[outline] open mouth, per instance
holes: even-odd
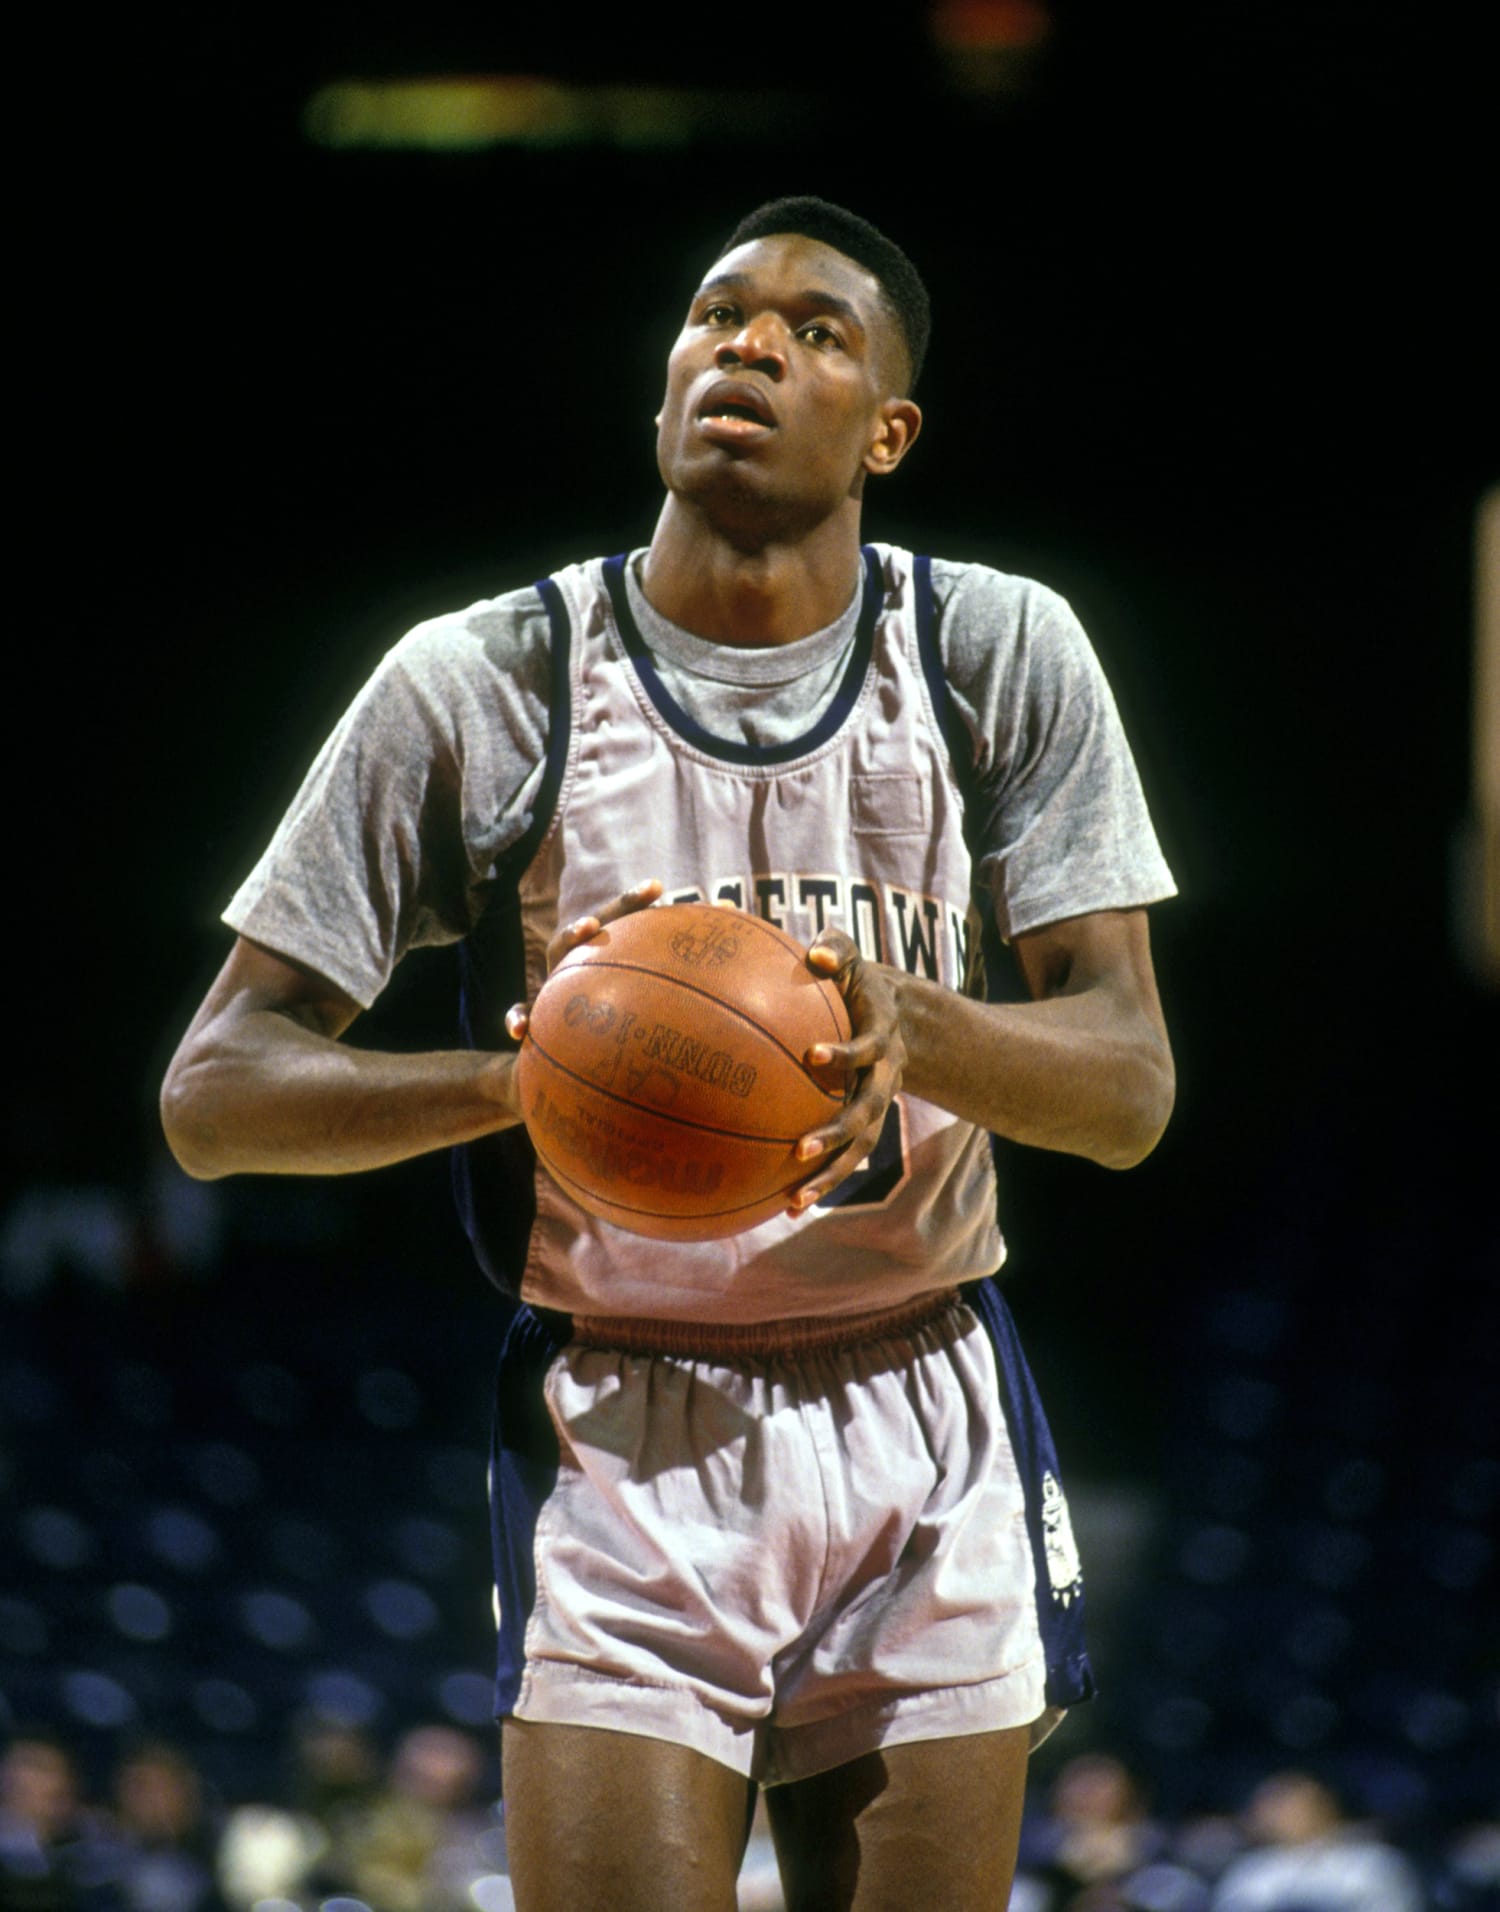
[[[754,388],[740,381],[723,380],[713,385],[704,396],[697,413],[700,422],[740,427],[747,426],[771,429],[775,427],[776,421],[770,406]]]
[[[754,423],[763,424],[767,422],[753,407],[744,403],[731,402],[709,407],[701,415],[708,418],[727,419],[741,419]]]

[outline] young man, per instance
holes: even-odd
[[[458,1144],[464,1216],[485,1270],[520,1301],[501,1362],[495,1480],[505,1790],[514,1882],[522,1907],[731,1907],[752,1782],[763,1782],[791,1905],[1004,1904],[1030,1744],[1092,1685],[1079,1631],[1079,1570],[1044,1422],[992,1276],[1001,1259],[989,1134],[1128,1167],[1154,1146],[1172,1104],[1173,1070],[1150,960],[1144,905],[1172,893],[1107,688],[1068,608],[1040,585],[860,543],[863,488],[898,467],[921,428],[911,393],[927,338],[926,294],[905,256],[863,220],[813,199],[764,206],[739,226],[699,289],[669,360],[657,445],[666,498],[651,546],[422,625],[390,653],[325,749],[267,853],[225,914],[240,937],[172,1063],[162,1099],[169,1138],[192,1173],[353,1171]],[[849,1108],[798,1146],[809,1173],[784,1215],[726,1243],[660,1245],[591,1220],[543,1174],[506,1181],[504,1156],[520,1138],[512,1064],[528,1001],[562,953],[622,912],[691,895],[763,913],[792,930],[849,1000],[854,1037],[829,1052],[859,1075]],[[467,1051],[417,1057],[357,1052],[337,1041],[410,946],[461,940]],[[982,1001],[981,931],[971,881],[1011,946],[1032,1000]]]

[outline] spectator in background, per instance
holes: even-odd
[[[1366,1912],[1423,1912],[1425,1900],[1419,1877],[1410,1862],[1382,1841],[1372,1829],[1351,1821],[1330,1786],[1307,1772],[1285,1771],[1268,1776],[1253,1792],[1245,1812],[1246,1830],[1253,1848],[1229,1865],[1211,1899],[1212,1912]]]
[[[28,1731],[13,1736],[0,1760],[0,1912],[122,1912],[122,1904],[108,1884],[108,1854],[96,1816],[84,1808],[77,1763],[68,1748],[48,1733]]]
[[[364,1729],[346,1721],[311,1713],[293,1728],[291,1803],[244,1803],[229,1815],[219,1847],[218,1868],[220,1887],[231,1906],[248,1908],[266,1899],[318,1900],[353,1892],[351,1844],[380,1784],[379,1749]]]
[[[1450,1839],[1442,1853],[1439,1874],[1434,1890],[1435,1912],[1494,1912],[1500,1905],[1500,1800],[1493,1819],[1466,1826]]]
[[[1059,1912],[1103,1912],[1128,1903],[1117,1888],[1165,1850],[1165,1835],[1148,1814],[1142,1785],[1121,1759],[1106,1753],[1088,1753],[1073,1758],[1060,1769],[1050,1789],[1046,1816],[1023,1839],[1022,1862],[1025,1875],[1046,1892],[1045,1903]]]
[[[201,1777],[192,1762],[176,1747],[152,1741],[135,1748],[119,1762],[114,1777],[113,1880],[122,1905],[130,1912],[224,1912],[225,1903],[216,1886],[214,1862],[217,1831],[206,1814]]]
[[[351,1883],[355,1895],[382,1912],[471,1912],[470,1886],[477,1877],[503,1874],[506,1869],[503,1831],[497,1813],[482,1800],[480,1788],[486,1774],[486,1758],[475,1739],[456,1728],[425,1724],[406,1733],[396,1745],[386,1786],[350,1833],[347,1846]]]

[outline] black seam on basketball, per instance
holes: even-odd
[[[850,1090],[841,1096],[825,1088],[807,1068],[801,1057],[791,1050],[772,1030],[707,989],[643,963],[613,958],[596,957],[571,969],[553,971],[553,977],[563,974],[583,974],[591,970],[602,969],[650,976],[660,982],[689,991],[766,1038],[803,1074],[814,1089],[836,1107],[842,1108],[848,1102]],[[838,1024],[820,990],[819,997],[837,1032]],[[835,1033],[835,1040],[844,1040],[841,1034]]]
[[[589,1204],[605,1205],[625,1214],[636,1215],[670,1223],[680,1223],[689,1228],[696,1224],[723,1219],[774,1202],[780,1203],[791,1195],[797,1183],[789,1183],[784,1190],[768,1191],[746,1202],[718,1210],[694,1209],[685,1212],[636,1206],[599,1193],[569,1175],[567,1171],[555,1165],[543,1150],[538,1150],[539,1156],[555,1179],[569,1191],[577,1190],[579,1205],[592,1213]]]
[[[792,1147],[799,1137],[763,1136],[731,1128],[723,1128],[670,1113],[650,1109],[612,1090],[605,1088],[562,1063],[529,1031],[528,1038],[542,1057],[559,1073],[596,1095],[612,1100],[623,1107],[650,1118],[683,1129],[757,1145],[786,1148]]]
[[[775,927],[761,918],[746,914],[745,921],[754,931],[770,938],[776,947],[785,951],[787,947]],[[839,1029],[838,1020],[820,988],[819,996],[830,1019],[837,1041],[845,1040]],[[817,983],[829,983],[838,992],[830,977],[821,977],[810,971]]]

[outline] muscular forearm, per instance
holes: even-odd
[[[517,1119],[510,1096],[511,1057],[461,1051],[401,1055],[361,1050],[329,1038],[279,1011],[261,1009],[190,1030],[168,1073],[162,1095],[162,1120],[172,1151],[187,1173],[206,1180],[240,1172],[340,1174],[375,1168],[511,1126]]]
[[[921,979],[887,971],[894,985],[906,1055],[902,1087],[998,1135],[1026,1144],[1081,1155],[1109,1167],[1132,1167],[1152,1150],[1165,1127],[1174,1099],[1174,1071],[1166,1037],[1143,1016],[1123,1014],[1106,991],[1092,990],[1019,1004],[981,1004]]]

